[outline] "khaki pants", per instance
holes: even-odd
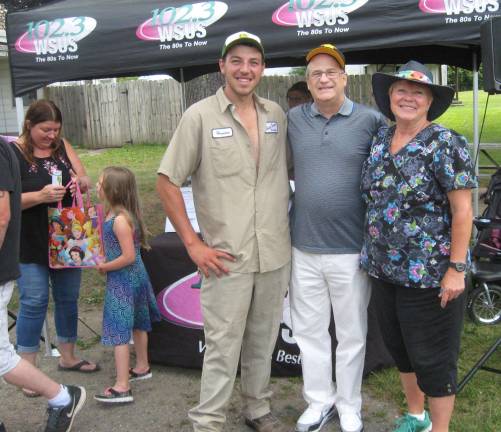
[[[206,346],[201,382],[200,404],[188,412],[195,431],[214,432],[222,430],[226,418],[224,409],[231,396],[237,371],[239,358],[241,357],[241,388],[244,416],[253,419],[267,414],[270,410],[270,401],[271,393],[269,386],[272,353],[275,345],[282,314],[283,302],[290,278],[290,263],[279,269],[264,273],[234,273],[218,278],[213,275],[202,280],[201,302]]]

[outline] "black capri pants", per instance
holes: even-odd
[[[385,344],[393,358],[399,371],[403,373],[416,373],[418,387],[428,396],[435,397],[451,396],[457,392],[457,368],[464,311],[465,293],[447,303],[446,308],[441,308],[439,294],[441,288],[430,288],[424,289],[404,287],[377,279],[372,278],[373,289],[372,294],[375,300],[378,319]]]

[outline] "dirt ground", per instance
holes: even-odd
[[[187,411],[198,402],[200,371],[156,365],[152,365],[153,379],[131,383],[135,403],[119,406],[104,406],[93,400],[93,395],[101,391],[104,386],[113,384],[114,370],[112,350],[105,348],[99,343],[94,343],[88,349],[78,351],[81,357],[98,362],[102,368],[100,372],[93,374],[85,374],[73,372],[62,372],[57,370],[57,358],[44,356],[44,346],[41,344],[40,366],[42,370],[59,382],[84,385],[87,392],[87,403],[76,419],[72,431],[121,432],[147,431],[151,432],[192,431],[187,416]],[[4,422],[8,432],[22,432],[43,431],[45,416],[46,403],[42,398],[31,399],[24,397],[21,391],[3,382],[0,385],[0,417]],[[301,378],[272,378],[273,400],[273,411],[293,432],[295,422],[306,406],[301,395]],[[364,391],[363,415],[366,432],[380,432],[389,431],[398,413],[396,407],[373,399]],[[228,419],[224,432],[251,431],[244,423],[240,413],[240,401],[237,384],[227,412]],[[81,308],[80,314],[83,321],[100,334],[101,310],[97,306],[86,306]],[[79,325],[79,336],[84,341],[92,341],[95,335],[83,325]],[[340,431],[338,419],[322,430],[326,432]],[[11,330],[11,340],[15,335],[15,330]],[[49,324],[49,334],[54,327]]]

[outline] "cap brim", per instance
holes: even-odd
[[[307,62],[310,62],[312,58],[319,54],[326,54],[334,58],[343,69],[344,69],[345,65],[345,60],[339,52],[333,49],[328,48],[320,46],[308,52],[306,59]]]
[[[452,102],[455,92],[453,88],[436,84],[425,84],[414,80],[397,77],[393,75],[378,72],[372,75],[372,88],[375,101],[380,111],[388,118],[394,122],[395,118],[390,108],[389,89],[394,82],[402,80],[424,85],[429,87],[433,95],[433,100],[427,115],[427,119],[431,121],[441,116],[448,108]]]
[[[260,51],[264,58],[264,50],[262,46],[256,40],[249,38],[240,38],[232,42],[225,47],[222,52],[222,57],[223,57],[227,54],[229,50],[235,46],[244,44],[253,46],[254,47]]]

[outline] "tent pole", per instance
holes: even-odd
[[[21,135],[23,127],[24,121],[24,114],[23,98],[21,97],[16,97],[15,100],[16,110],[16,114],[18,130],[19,135]]]
[[[182,68],[180,68],[181,88],[181,109],[183,114],[186,110],[186,84],[184,78],[184,69]]]
[[[473,52],[472,56],[473,72],[473,154],[477,156],[479,149],[479,127],[478,123],[479,119],[478,110],[479,109],[478,104],[479,95],[478,80],[478,67],[477,53]],[[479,212],[479,193],[478,188],[473,190],[473,208],[474,216],[478,216]],[[478,179],[479,169],[479,158],[476,158],[475,173]]]

